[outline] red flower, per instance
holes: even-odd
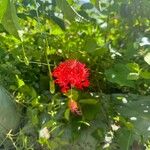
[[[72,113],[78,115],[82,115],[82,113],[76,101],[75,101],[71,99],[70,101],[69,99],[68,106],[69,108]]]
[[[84,87],[88,87],[90,83],[88,79],[89,75],[89,69],[86,68],[85,64],[82,63],[76,60],[67,60],[59,64],[59,66],[55,68],[52,74],[56,79],[55,78],[55,83],[57,83],[60,87],[62,92],[66,92],[72,87],[74,87],[78,89],[83,89]]]

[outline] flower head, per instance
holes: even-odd
[[[54,70],[52,74],[55,79],[55,83],[57,83],[60,87],[62,92],[67,92],[69,89],[74,87],[78,89],[83,89],[84,87],[88,87],[90,83],[88,79],[89,75],[89,70],[90,69],[86,68],[85,64],[82,63],[76,60],[67,60],[65,61],[60,63]]]

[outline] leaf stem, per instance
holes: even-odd
[[[47,49],[49,49],[49,47],[48,42],[46,37],[45,41],[46,45],[45,46],[45,56],[47,64],[48,69],[50,76],[50,80],[54,79],[52,77],[52,75],[51,69],[48,58]]]

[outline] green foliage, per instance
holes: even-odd
[[[0,107],[1,105],[0,112],[1,113],[0,120],[0,142],[4,142],[3,141],[5,137],[5,133],[6,134],[12,130],[16,130],[19,124],[20,116],[22,115],[19,115],[19,110],[16,109],[16,106],[14,101],[10,96],[8,92],[1,86],[0,87]]]
[[[5,11],[3,12],[6,12],[1,15],[2,16],[2,20],[1,22],[4,27],[6,30],[7,31],[11,34],[18,38],[19,38],[18,30],[20,29],[19,25],[18,24],[18,19],[16,15],[16,12],[15,7],[12,0],[7,0],[9,1],[5,0],[7,1],[5,3],[3,8],[3,6],[2,4],[3,9],[2,7],[2,10],[5,9],[5,6],[7,6]]]
[[[72,8],[66,0],[56,0],[56,2],[57,6],[61,9],[66,19],[68,19],[70,21],[74,21],[77,15],[79,16],[76,11]]]
[[[135,1],[123,0],[116,1],[94,0],[87,2],[80,2],[72,0],[54,0],[48,1],[36,0],[32,1],[28,0],[17,0],[13,2],[12,0],[0,0],[0,84],[9,90],[15,98],[18,107],[22,108],[20,126],[17,132],[13,135],[11,132],[5,136],[9,143],[4,145],[6,150],[10,148],[6,146],[11,144],[11,146],[19,150],[24,149],[81,150],[108,149],[112,150],[123,149],[127,150],[131,148],[141,148],[144,143],[149,147],[149,136],[150,118],[149,113],[150,75],[149,30],[150,32],[149,0],[139,0]],[[67,59],[76,59],[86,64],[90,71],[90,88],[83,90],[70,89],[68,93],[60,93],[60,89],[54,82],[52,75],[53,69],[62,61]],[[68,107],[68,101],[71,99],[75,100],[78,104],[82,112],[81,116],[73,114]],[[16,115],[10,114],[8,110],[1,109],[9,114],[9,118],[15,120]],[[7,97],[5,103],[8,104]],[[113,93],[122,93],[117,95]]]
[[[1,0],[0,3],[0,23],[4,15],[7,8],[8,2],[8,0],[5,1]]]
[[[150,97],[148,96],[130,95],[126,96],[122,95],[118,95],[120,96],[116,96],[116,100],[117,98],[118,97],[122,97],[122,102],[124,98],[128,102],[126,103],[121,106],[119,106],[118,111],[119,112],[121,116],[127,117],[133,125],[132,133],[132,135],[134,131],[134,138],[136,137],[138,141],[141,135],[143,140],[148,139],[149,139],[149,133],[150,119],[149,121],[150,116],[149,112],[150,110],[150,106],[149,108],[150,103],[149,101]]]
[[[126,65],[122,64],[115,64],[114,68],[113,68],[106,70],[105,75],[106,73],[106,77],[109,81],[119,84],[121,86],[127,86],[132,87],[134,86],[134,82],[130,80],[133,80],[133,76],[131,79],[131,76],[129,73],[130,73]],[[129,74],[130,76],[128,76]]]
[[[145,63],[146,61],[150,66],[150,52],[148,53],[144,56]]]

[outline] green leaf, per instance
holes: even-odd
[[[19,121],[20,116],[15,103],[13,102],[15,102],[10,95],[1,85],[0,87],[0,115],[1,113],[0,117],[0,142],[2,142],[1,140],[5,140],[4,139],[6,135],[10,130],[14,130],[18,127]]]
[[[83,104],[87,104],[94,105],[98,103],[99,102],[95,99],[80,99],[79,102]]]
[[[121,95],[127,98],[127,103],[122,104],[117,108],[121,116],[128,118],[133,125],[134,126],[133,130],[135,134],[134,136],[138,137],[142,136],[144,140],[148,140],[146,139],[150,138],[150,96],[144,96],[129,94],[131,95]],[[117,99],[118,96],[114,96],[117,97],[114,99]]]
[[[138,80],[139,78],[139,74],[137,73],[129,73],[127,77],[128,80]]]
[[[140,73],[140,77],[144,78],[145,79],[150,79],[150,72],[148,71],[141,71]]]
[[[74,21],[77,16],[80,17],[78,13],[72,8],[66,0],[56,0],[57,5],[62,11],[66,19],[68,19],[70,21]]]
[[[16,76],[18,84],[18,88],[23,87],[21,86],[25,85],[24,81],[19,78],[17,74]]]
[[[57,17],[53,15],[53,17],[52,15],[50,19],[56,23],[54,24],[56,24],[63,30],[61,31],[65,30],[65,25],[64,20]],[[55,32],[51,31],[53,32],[51,33],[56,34],[55,30],[59,29],[57,28],[55,25],[56,29],[53,31]],[[57,35],[59,30],[59,33],[60,33],[60,28],[58,31],[57,30]],[[52,27],[52,31],[54,29],[54,27]]]
[[[39,109],[34,109],[31,107],[29,107],[27,113],[28,118],[29,118],[33,125],[34,126],[35,126],[39,123],[38,110]]]
[[[4,14],[5,14],[6,8],[7,10],[8,0],[0,0],[0,23],[2,19]]]
[[[65,95],[70,99],[77,100],[79,95],[77,90],[73,89],[69,90],[67,93],[63,94]]]
[[[96,105],[91,104],[93,105],[89,104],[85,104],[81,103],[81,106],[84,118],[87,120],[93,120],[96,116],[98,113],[100,109],[100,106],[98,102]]]
[[[131,71],[139,72],[140,70],[140,68],[138,64],[136,63],[128,63],[127,66]]]
[[[118,132],[117,130],[117,141],[121,150],[129,150],[131,145],[132,145],[133,141],[133,132],[125,128],[120,128]]]
[[[29,61],[27,57],[25,56],[24,55],[24,60],[26,65],[28,66],[29,65]]]
[[[55,85],[54,80],[50,80],[50,91],[53,95],[55,92]]]
[[[33,107],[39,106],[40,102],[39,104],[39,100],[40,99],[36,98],[34,99],[33,99],[31,103]]]
[[[148,52],[144,57],[145,62],[147,62],[150,66],[150,52]]]
[[[119,63],[117,64],[116,64],[111,68],[105,71],[105,74],[108,81],[119,84],[121,86],[125,86],[134,87],[134,82],[131,80],[129,80],[127,79],[128,75],[130,72],[126,65]]]
[[[18,19],[16,13],[15,7],[12,0],[9,0],[8,3],[7,8],[5,14],[4,13],[1,23],[2,21],[2,24],[7,31],[11,34],[17,38],[19,38],[18,30],[20,30],[20,27],[18,23]]]
[[[66,120],[69,120],[70,114],[70,110],[68,109],[66,109],[64,116]]]
[[[64,139],[64,140],[69,142],[68,143],[67,145],[63,147],[61,145],[60,150],[83,150],[81,149],[88,150],[96,150],[96,145],[97,147],[98,140],[95,139],[92,135],[93,129],[94,127],[91,128],[87,122],[82,121],[81,120],[80,125],[81,123],[87,126],[88,127],[84,130],[81,130],[77,131],[73,130],[74,126],[65,126],[64,129],[64,133],[65,133],[63,137],[61,138]],[[73,139],[73,135],[75,134],[79,134],[75,136],[77,136],[77,138]],[[74,141],[72,142],[69,141]]]
[[[96,40],[91,38],[88,38],[85,43],[84,49],[88,52],[92,54],[94,51],[94,55],[96,50],[96,49],[98,45],[97,44]]]
[[[30,86],[26,85],[24,85],[20,87],[19,90],[21,92],[26,96],[31,97],[29,98],[33,99],[37,97],[37,94],[34,88]]]
[[[100,10],[100,5],[99,7],[100,0],[90,0],[91,3],[99,10]]]
[[[90,127],[90,124],[88,122],[84,121],[79,121],[79,123],[83,124]]]
[[[84,10],[88,9],[92,9],[93,7],[94,6],[90,3],[84,3],[81,7],[81,9],[86,9]]]
[[[49,22],[48,22],[50,27],[51,33],[52,34],[56,35],[64,33],[63,32],[63,31],[58,23],[56,22],[52,19],[50,19]],[[52,51],[52,50],[51,49],[51,51]]]

